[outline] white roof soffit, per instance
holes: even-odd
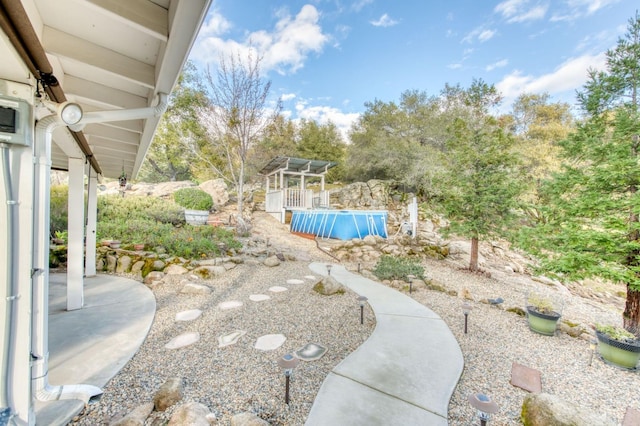
[[[212,0],[21,0],[61,87],[68,101],[79,103],[85,112],[118,109],[139,108],[156,105],[158,92],[170,93],[176,81],[195,39]],[[130,179],[138,173],[159,122],[159,118],[87,125],[83,132],[104,177],[117,178],[124,171]],[[55,133],[52,149],[52,168],[63,169],[68,168],[69,140]]]

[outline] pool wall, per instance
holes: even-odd
[[[384,210],[367,211],[357,210],[293,210],[289,231],[315,235],[324,238],[332,238],[346,240],[357,238],[363,238],[368,235],[375,235],[383,238],[387,238],[387,232],[386,225],[388,212]]]

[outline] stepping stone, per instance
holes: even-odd
[[[640,425],[640,411],[631,407],[628,407],[625,413],[625,415],[623,419],[622,426],[635,426]]]
[[[174,338],[165,345],[165,348],[170,349],[178,349],[182,347],[188,346],[200,340],[200,334],[196,332],[190,332],[188,333],[184,333]]]
[[[302,348],[295,352],[296,357],[304,361],[312,361],[320,359],[326,352],[327,348],[315,343],[309,343]]]
[[[242,306],[244,304],[240,301],[227,301],[225,302],[221,302],[218,306],[219,308],[223,310],[227,310],[237,308]]]
[[[511,378],[510,383],[514,386],[533,393],[539,393],[542,391],[541,378],[541,371],[524,366],[514,362],[512,365]]]
[[[224,347],[235,344],[239,339],[241,337],[246,334],[246,331],[238,330],[235,331],[229,334],[222,336],[221,335],[218,339],[219,345],[218,347]]]
[[[181,294],[209,294],[213,291],[211,288],[205,285],[187,282],[180,291]]]
[[[287,288],[279,286],[274,286],[269,288],[269,291],[274,292],[283,292],[288,290]]]
[[[278,348],[286,341],[286,337],[281,334],[271,334],[269,335],[265,335],[258,338],[255,344],[255,349],[266,351],[274,350]]]
[[[269,300],[271,297],[267,295],[261,294],[253,294],[249,296],[250,301],[259,302],[267,300]]]
[[[304,284],[304,281],[299,279],[288,279],[286,282],[286,283],[291,285]]]
[[[195,309],[193,310],[183,311],[176,314],[175,319],[175,321],[191,321],[196,319],[202,314],[202,310]]]
[[[316,277],[312,275],[307,275],[303,278],[310,280],[316,280]]]

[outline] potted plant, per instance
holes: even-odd
[[[174,199],[177,204],[185,208],[185,219],[188,224],[195,225],[203,225],[207,223],[209,212],[213,206],[213,200],[210,194],[198,188],[190,187],[192,188],[182,188],[174,192]]]
[[[134,250],[139,251],[140,251],[144,250],[145,244],[143,243],[134,243]]]
[[[621,368],[635,370],[640,358],[640,340],[636,335],[621,327],[606,325],[596,325],[596,335],[598,342],[598,352],[603,360],[608,363]]]
[[[111,240],[110,242],[110,246],[112,249],[116,249],[120,248],[121,242],[122,241],[116,240]]]
[[[533,293],[527,297],[526,307],[528,323],[531,330],[543,335],[554,336],[557,327],[557,323],[561,315],[554,306],[553,302],[549,299]]]

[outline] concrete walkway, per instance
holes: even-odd
[[[333,265],[331,272],[332,277],[355,292],[368,298],[368,302],[376,316],[377,325],[370,338],[332,370],[323,383],[311,409],[306,425],[310,426],[343,425],[447,425],[448,403],[463,370],[463,357],[457,341],[443,320],[432,311],[409,297],[379,283],[349,272],[341,265]],[[327,275],[326,264],[314,263],[309,266],[313,272],[319,275]]]
[[[112,275],[100,275],[84,279],[84,306],[81,310],[66,311],[66,274],[51,274],[49,282],[49,384],[53,386],[59,385],[86,384],[102,388],[135,354],[143,342],[151,326],[155,313],[156,304],[154,294],[140,282]],[[71,399],[46,402],[35,402],[36,425],[50,426],[65,425],[84,408],[84,401]]]

